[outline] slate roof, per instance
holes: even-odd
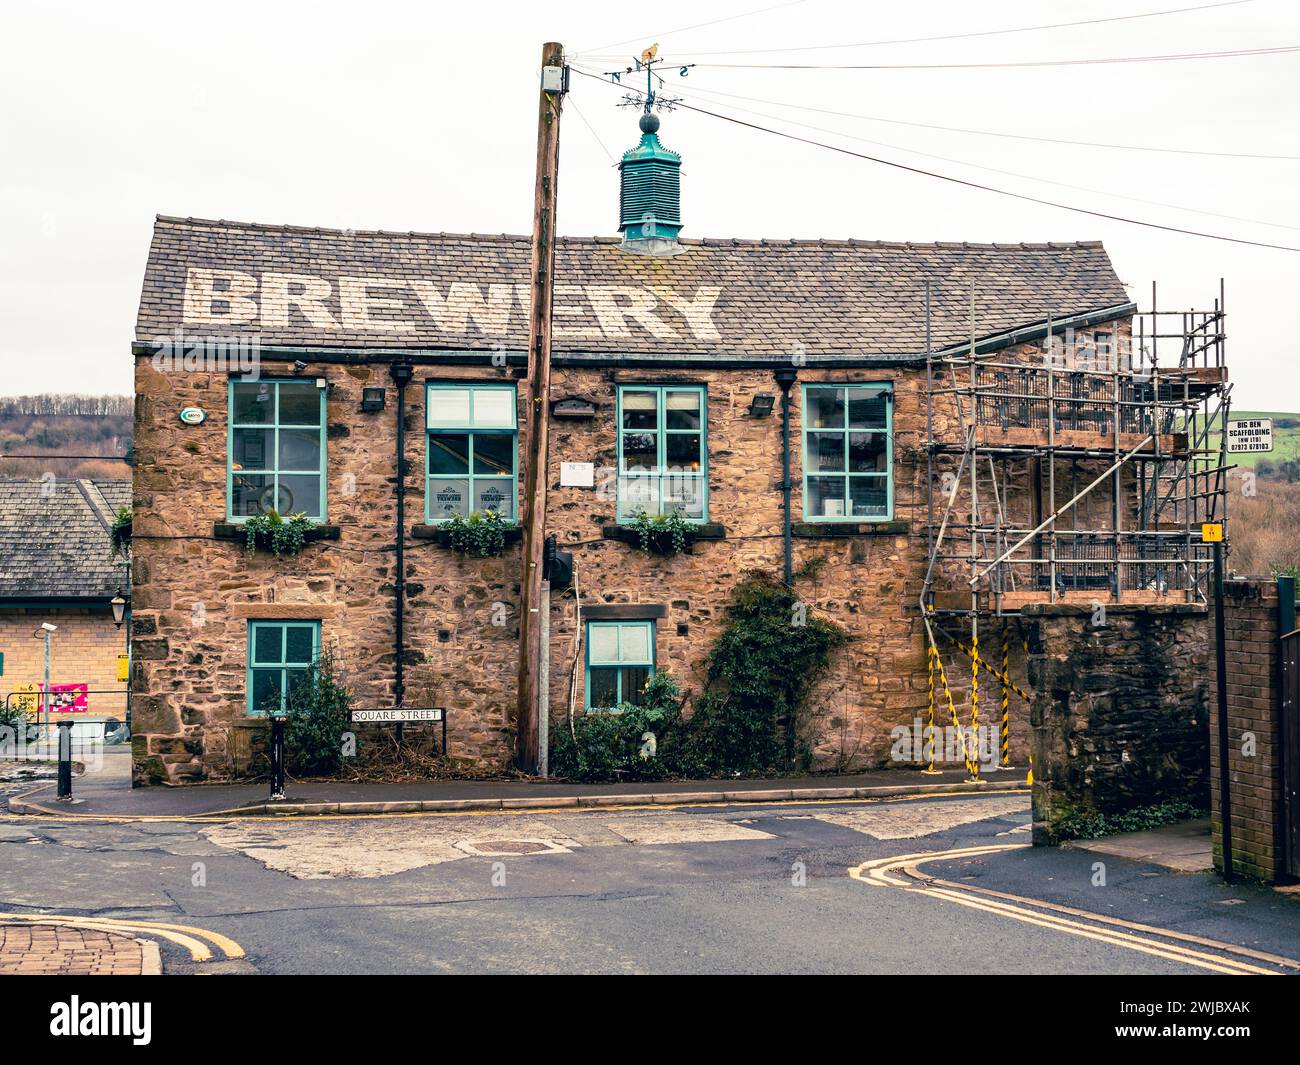
[[[131,505],[132,485],[129,481],[57,480],[49,483],[27,480],[0,480],[0,605],[7,600],[44,598],[108,600],[121,588],[126,595],[124,560],[110,558],[111,547],[109,529],[119,507]]]
[[[924,282],[932,280],[935,349],[962,342],[970,336],[969,298],[975,286],[976,336],[981,338],[1055,319],[1129,306],[1130,302],[1100,242],[1025,244],[922,244],[819,240],[760,241],[712,240],[682,241],[687,251],[667,260],[628,255],[614,238],[560,238],[557,245],[556,354],[581,353],[731,356],[843,355],[864,358],[924,353]],[[529,239],[523,236],[434,234],[327,230],[158,216],[150,249],[137,322],[137,342],[146,343],[180,329],[191,335],[257,335],[262,345],[400,350],[526,348]],[[320,298],[311,320],[291,298],[303,291]],[[610,310],[639,304],[649,307],[641,317]],[[186,307],[187,276],[195,287]]]

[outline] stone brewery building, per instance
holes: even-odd
[[[850,632],[816,694],[818,766],[829,769],[889,764],[898,734],[929,713],[936,642],[957,713],[967,715],[972,622],[984,624],[986,721],[997,721],[1001,676],[1027,688],[1025,655],[1045,654],[1035,610],[1061,630],[1063,613],[1100,603],[1142,615],[1154,655],[1174,646],[1179,612],[1202,624],[1205,560],[1186,532],[1208,504],[1183,499],[1190,420],[1169,420],[1164,403],[1187,412],[1222,385],[1217,362],[1156,367],[1165,350],[1134,334],[1136,309],[1100,243],[918,244],[852,240],[679,240],[673,224],[642,243],[626,216],[623,237],[557,240],[546,529],[573,557],[582,611],[571,587],[550,597],[550,714],[565,713],[580,624],[578,707],[601,707],[635,696],[650,670],[668,670],[691,691],[735,585],[749,570],[796,575],[800,601]],[[223,780],[245,770],[265,704],[330,647],[361,707],[405,705],[447,707],[449,752],[495,770],[511,759],[519,650],[520,548],[513,534],[499,558],[454,552],[439,531],[451,516],[494,511],[515,522],[522,502],[530,251],[527,237],[352,231],[158,217],[148,257],[136,331],[133,648],[137,780]],[[241,523],[269,509],[303,513],[317,525],[299,554],[246,553]],[[630,526],[638,512],[682,515],[691,526],[687,552],[646,552]],[[1009,753],[1023,767],[1030,733],[1027,708],[1016,693]],[[676,159],[660,147],[652,125],[624,162]],[[1096,478],[1099,484],[1056,522],[1054,511]],[[789,431],[787,511],[782,432]],[[951,719],[940,687],[940,727]]]

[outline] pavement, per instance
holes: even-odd
[[[0,925],[0,975],[57,975],[80,976],[105,975],[162,975],[161,958],[157,943],[122,934],[89,927],[24,921]]]
[[[1210,870],[1214,867],[1211,828],[1211,821],[1207,818],[1180,822],[1145,831],[1119,834],[1094,840],[1075,840],[1064,845],[1068,848],[1094,853],[1117,856],[1181,872],[1192,873]]]
[[[234,815],[331,815],[663,804],[886,798],[896,796],[1024,789],[1024,769],[988,772],[981,784],[967,784],[965,768],[950,769],[933,776],[917,770],[892,769],[849,775],[595,784],[532,780],[434,780],[406,783],[352,783],[336,781],[290,781],[285,801],[269,802],[267,782],[130,788],[130,751],[124,747],[107,747],[101,763],[73,780],[73,805],[58,802],[53,783],[10,794],[8,811],[15,814],[114,817],[218,817]]]

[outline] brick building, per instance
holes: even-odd
[[[117,594],[127,599],[130,590],[125,558],[112,556],[110,530],[119,507],[130,506],[131,486],[128,481],[50,480],[42,481],[0,480],[0,653],[3,657],[0,696],[41,690],[44,680],[44,640],[40,635],[42,623],[58,626],[51,639],[51,698],[75,696],[80,685],[86,687],[85,709],[51,714],[52,721],[65,717],[80,722],[124,721],[126,716],[126,686],[118,677],[118,656],[126,652],[124,630],[115,623],[111,601]]]
[[[927,648],[941,620],[992,614],[1013,674],[1025,670],[1015,614],[1028,601],[1066,599],[1202,601],[1200,562],[1133,570],[1120,529],[1147,518],[1147,498],[1170,484],[1119,460],[1122,452],[1185,458],[1188,441],[1138,409],[1167,395],[1129,352],[1135,308],[1100,244],[916,244],[847,240],[678,240],[676,214],[645,241],[626,217],[623,237],[558,240],[547,476],[547,528],[574,557],[583,611],[571,590],[551,597],[550,711],[564,713],[575,668],[579,705],[605,705],[634,692],[650,670],[668,669],[691,690],[734,585],[747,570],[798,573],[802,601],[852,634],[816,694],[818,764],[840,768],[889,762],[892,732],[927,714],[932,680]],[[136,328],[135,535],[136,768],[157,780],[223,779],[241,770],[264,700],[330,646],[361,705],[392,706],[401,682],[406,703],[448,707],[450,751],[495,768],[510,758],[516,690],[520,557],[516,540],[500,558],[450,552],[438,527],[452,515],[493,510],[516,520],[523,477],[529,242],[523,237],[344,231],[160,217],[154,229]],[[944,503],[974,515],[943,527],[960,541],[1006,547],[1099,472],[1103,483],[1070,513],[1075,525],[1012,550],[970,596],[969,563],[941,549]],[[267,508],[304,512],[319,525],[299,556],[246,555],[239,524]],[[680,513],[691,525],[692,550],[672,556],[643,552],[628,525],[637,513]],[[624,164],[676,166],[650,127]],[[973,480],[959,452],[973,441],[992,450]],[[1001,383],[966,385],[959,359],[968,357]],[[1007,740],[1023,765],[1029,727],[1020,713]],[[784,503],[783,428],[789,431],[789,510]],[[1109,531],[1109,555],[1084,537],[1094,526]],[[956,697],[971,671],[948,663]],[[978,407],[979,434],[963,429]],[[927,626],[919,599],[938,610]]]

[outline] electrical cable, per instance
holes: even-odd
[[[1143,145],[1087,141],[959,127],[909,121],[851,112],[847,112],[749,96],[712,89],[705,90],[692,85],[692,93],[738,100],[866,121],[941,131],[1063,145],[1224,158],[1238,158],[1264,160],[1300,161],[1300,155],[1264,154],[1237,152],[1222,152]]]
[[[800,5],[808,0],[785,0],[785,2],[716,19],[653,34],[648,34],[615,42],[592,49],[585,50],[575,53],[575,57],[592,57],[608,48],[617,47],[626,44],[656,39],[691,30],[716,25],[757,15],[778,9]]]
[[[1008,62],[957,63],[867,64],[775,64],[753,63],[690,63],[692,67],[707,68],[789,70],[920,70],[1003,69],[1084,66],[1145,63],[1285,54],[1300,51],[1300,45],[1280,46],[1191,53],[1174,53],[1139,56],[1107,57],[1091,57],[1079,59],[1035,60]]]
[[[734,107],[736,111],[775,121],[782,121],[800,127],[894,150],[999,174],[1069,189],[1168,209],[1286,230],[1300,231],[1300,226],[1223,213],[1094,188],[985,165],[966,160],[872,139],[744,108]],[[692,96],[711,95],[707,90],[692,89]]]
[[[1152,222],[1076,206],[1012,191],[917,167],[763,126],[739,118],[678,102],[677,107],[756,131],[919,175],[978,190],[1089,216],[1168,232],[1237,244],[1300,253],[1300,247],[1269,243]],[[579,74],[610,85],[600,76],[575,67]]]
[[[707,51],[693,53],[701,56],[745,54],[767,54],[803,51],[813,51],[959,40],[1100,24],[1195,12],[1256,2],[1256,0],[1221,0],[1217,2],[1180,8],[1056,23],[920,37],[850,43],[754,49],[737,49],[726,51]]]

